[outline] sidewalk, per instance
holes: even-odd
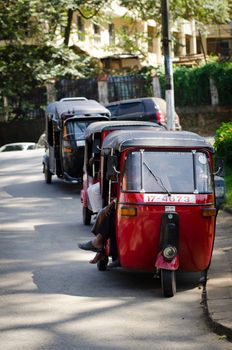
[[[218,215],[217,222],[216,236],[213,255],[211,265],[208,274],[208,279],[206,287],[206,293],[204,297],[206,312],[212,330],[218,334],[227,336],[228,340],[232,341],[232,210],[228,211],[220,211]]]

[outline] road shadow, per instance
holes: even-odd
[[[57,179],[51,184],[46,184],[42,178],[41,180],[31,181],[23,183],[17,183],[3,187],[2,190],[6,192],[10,196],[17,198],[18,197],[23,197],[27,198],[31,197],[42,198],[55,198],[59,199],[61,197],[66,196],[76,196],[80,194],[82,188],[82,184],[72,184],[66,183],[61,180]]]
[[[76,296],[107,298],[110,297],[155,297],[162,297],[160,279],[154,278],[154,273],[120,268],[108,268],[107,271],[98,271],[97,266],[89,263],[89,261],[95,253],[82,251],[77,246],[78,242],[88,239],[91,235],[90,228],[78,223],[74,225],[70,223],[70,225],[44,225],[36,227],[40,248],[43,252],[43,264],[33,271],[33,281],[41,293],[58,293]],[[199,273],[185,273],[177,272],[177,292],[181,292],[198,287]]]

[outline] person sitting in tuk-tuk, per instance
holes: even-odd
[[[110,204],[100,210],[96,218],[96,220],[91,231],[95,234],[95,239],[91,240],[84,243],[78,243],[79,248],[84,250],[96,252],[96,256],[89,263],[97,263],[104,254],[105,245],[107,240],[114,234],[115,224],[115,200],[112,200]]]
[[[91,209],[93,213],[98,213],[101,208],[101,200],[100,187],[100,183],[99,181],[89,186],[87,190],[89,202],[90,204],[90,209]]]

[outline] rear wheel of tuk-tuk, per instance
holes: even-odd
[[[108,258],[109,257],[105,256],[97,262],[97,267],[99,271],[105,271],[107,270]]]
[[[163,295],[165,297],[173,297],[176,292],[176,281],[175,270],[169,270],[161,269],[161,283]]]
[[[90,211],[88,207],[83,206],[82,212],[83,220],[83,224],[86,225],[90,225],[91,221],[92,212]]]
[[[44,166],[44,171],[45,181],[47,184],[51,184],[52,178],[52,174],[48,168],[46,164]]]

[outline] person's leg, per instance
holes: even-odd
[[[104,246],[105,240],[102,234],[100,233],[98,233],[92,241],[93,246],[97,248],[102,248]]]
[[[104,254],[104,247],[106,242],[110,237],[110,226],[115,214],[115,211],[113,206],[114,202],[112,202],[98,213],[96,220],[92,229],[92,233],[94,233],[96,237],[92,240],[84,243],[81,243],[78,245],[80,249],[96,252],[97,253],[94,259],[89,262],[96,263],[101,258],[101,254]]]
[[[87,250],[97,252],[101,252],[104,247],[105,240],[103,236],[99,233],[93,238],[95,239],[92,240],[84,243],[80,243],[78,247],[84,250]]]

